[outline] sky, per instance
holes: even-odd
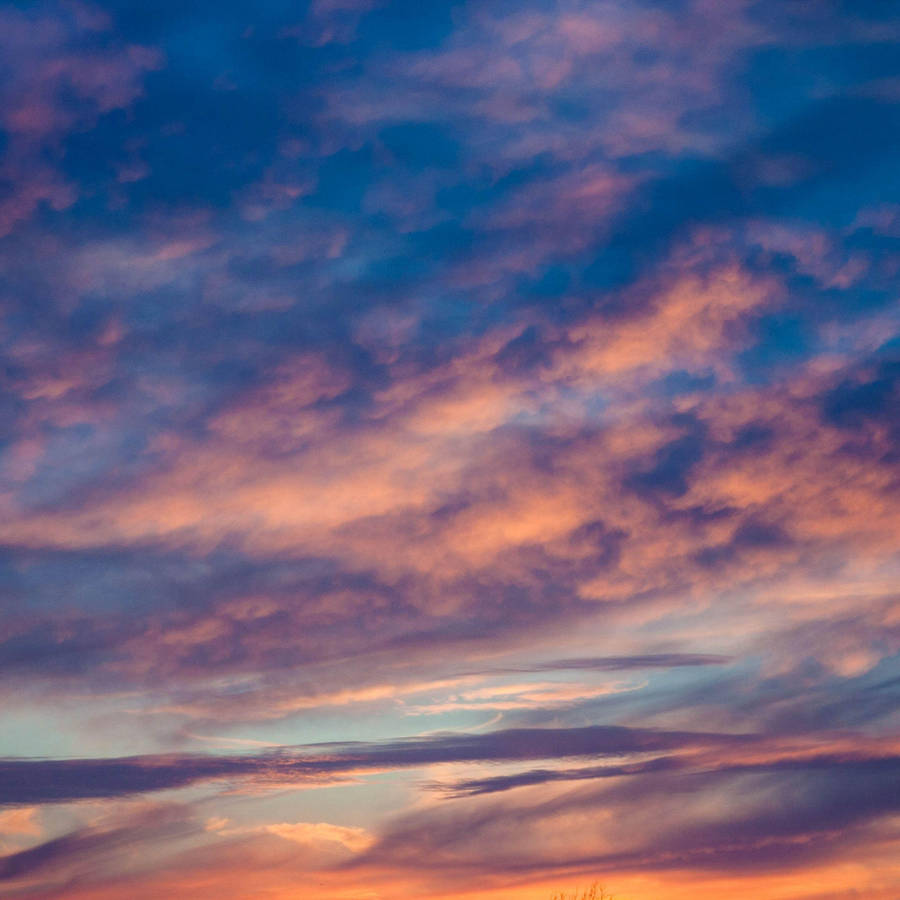
[[[254,3],[38,0],[0,4],[0,898],[4,900],[541,900],[597,882],[619,900],[897,900],[900,887],[900,2],[873,0],[258,0]]]

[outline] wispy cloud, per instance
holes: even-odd
[[[301,884],[328,900],[416,895],[541,900],[570,875],[638,900],[756,896],[817,900],[842,892],[893,900],[900,875],[891,860],[897,751],[900,355],[900,192],[895,149],[900,135],[900,26],[893,4],[748,0],[522,0],[519,4],[342,0],[240,7],[46,0],[0,11],[0,803],[0,849],[6,894],[74,900],[287,896]],[[163,790],[182,805],[155,806]]]

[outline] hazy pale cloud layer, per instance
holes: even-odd
[[[900,887],[900,5],[892,0],[333,0],[214,3],[40,0],[0,6],[0,771],[0,897],[34,900],[389,900],[406,897],[536,900],[598,880],[620,900],[897,900]]]

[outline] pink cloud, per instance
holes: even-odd
[[[85,4],[71,4],[71,18],[65,10],[48,5],[36,12],[8,10],[0,14],[0,51],[11,74],[0,94],[3,107],[0,122],[11,136],[0,171],[0,176],[15,186],[13,193],[0,204],[0,236],[8,234],[17,223],[29,219],[43,202],[57,211],[74,203],[78,189],[49,165],[36,162],[38,155],[55,155],[59,139],[72,128],[86,128],[103,114],[129,106],[142,94],[145,73],[162,66],[162,55],[152,48],[112,43],[106,50],[87,52],[77,47],[82,32],[103,32],[110,27],[105,13]],[[66,101],[68,91],[86,103],[76,106]]]

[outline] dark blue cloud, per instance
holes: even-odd
[[[112,797],[172,789],[209,781],[274,777],[302,783],[356,770],[420,767],[442,762],[481,762],[605,756],[656,751],[682,747],[727,745],[746,741],[749,737],[608,726],[591,726],[578,728],[514,728],[482,734],[443,733],[428,737],[377,743],[321,744],[256,756],[208,756],[184,754],[173,756],[59,760],[43,759],[0,759],[0,805],[45,803],[87,798]]]

